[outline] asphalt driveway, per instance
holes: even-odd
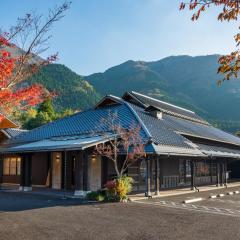
[[[56,197],[41,196],[27,193],[12,193],[0,192],[0,239],[12,239],[16,240],[21,239],[59,239],[122,239],[130,240],[141,239],[159,239],[163,240],[168,239],[192,239],[237,239],[240,232],[239,226],[240,222],[240,217],[224,214],[216,214],[211,212],[172,207],[161,205],[158,201],[173,202],[177,204],[181,204],[181,197],[165,199],[160,199],[146,200],[142,203],[136,202],[131,203],[97,204],[83,204],[81,201],[72,199],[63,199]],[[234,204],[226,201],[221,203],[216,207],[229,208],[239,209]],[[194,205],[210,206],[218,203],[208,199],[204,202],[198,203]],[[231,196],[221,199],[236,201],[239,207],[240,196],[235,195],[230,199]]]

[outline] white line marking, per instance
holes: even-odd
[[[195,211],[204,213],[217,214],[228,216],[236,217],[240,217],[240,214],[236,212],[229,212],[232,210],[228,209],[229,211],[225,210],[227,209],[212,208],[208,208],[205,206],[196,206],[199,207],[205,207],[205,210],[202,208],[203,209],[195,208],[186,207],[191,205],[185,205],[183,204],[174,206],[169,204],[165,204],[163,205],[159,202],[147,202],[135,201],[134,203],[144,204],[147,205],[151,205],[163,207],[166,207],[178,209],[187,210]]]
[[[214,199],[218,197],[216,195],[212,195],[208,197],[212,199]]]
[[[201,201],[204,199],[202,198],[194,198],[192,199],[184,200],[183,202],[187,204],[187,203],[191,203]]]

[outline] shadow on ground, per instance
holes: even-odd
[[[63,196],[52,196],[29,193],[13,192],[6,192],[2,191],[4,192],[0,192],[0,212],[11,212],[29,210],[59,206],[63,206],[64,207],[81,205],[86,204],[92,204],[81,199],[74,199],[66,198]]]

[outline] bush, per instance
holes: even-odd
[[[108,181],[105,185],[106,189],[107,187],[107,192],[106,196],[109,202],[110,201],[121,201],[126,200],[128,199],[127,195],[131,192],[132,188],[133,180],[131,177],[123,176],[123,177],[110,181]]]
[[[124,176],[116,180],[116,190],[117,194],[119,197],[120,201],[128,199],[127,195],[132,191],[132,189],[133,179],[130,177]]]
[[[87,199],[93,201],[98,201],[100,202],[105,200],[105,196],[100,192],[99,191],[95,192],[97,191],[93,191],[87,194]]]

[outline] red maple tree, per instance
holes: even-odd
[[[49,11],[49,17],[42,23],[42,16],[28,14],[23,18],[19,18],[16,26],[11,27],[8,32],[0,30],[0,122],[4,117],[4,115],[11,115],[15,111],[25,109],[31,106],[34,106],[40,103],[51,94],[40,84],[29,84],[26,80],[38,71],[41,67],[54,62],[57,58],[57,53],[44,60],[37,55],[47,50],[46,45],[51,36],[46,36],[52,25],[63,17],[63,13],[68,9],[71,3],[66,1],[64,4]],[[19,42],[19,38],[21,41],[21,46],[17,45],[13,42]]]
[[[99,130],[106,140],[106,143],[100,143],[95,146],[95,154],[98,155],[103,156],[107,158],[113,162],[115,171],[118,179],[122,178],[128,168],[142,158],[146,156],[145,149],[145,145],[146,145],[143,141],[141,134],[141,126],[137,126],[133,124],[127,128],[122,127],[119,120],[117,112],[113,113],[114,112],[110,112],[106,118],[101,119],[101,122],[99,126],[101,130]],[[109,132],[105,133],[102,132],[101,128],[106,128],[104,127],[109,127]],[[120,157],[124,155],[124,159]]]

